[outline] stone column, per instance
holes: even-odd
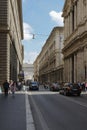
[[[64,24],[64,41],[66,38],[66,19],[65,17]]]
[[[77,27],[79,23],[79,1],[77,1]]]
[[[68,21],[66,16],[66,39],[68,35]]]
[[[64,29],[65,27],[64,34],[66,40],[66,34],[67,36],[66,31],[66,27],[67,29],[66,24],[66,17],[65,20],[65,24]]]
[[[86,20],[87,18],[87,0],[86,1],[86,11],[85,9],[86,15]]]
[[[72,32],[72,15],[70,10],[70,35]]]
[[[11,58],[10,53],[10,38],[8,34],[7,37],[7,78],[9,82],[10,78],[10,56]]]
[[[67,75],[66,68],[67,70],[66,65],[66,59],[64,59],[64,82],[66,82],[66,73]]]
[[[77,5],[75,3],[74,10],[74,27],[76,30],[77,18]]]
[[[70,34],[70,24],[69,17],[70,19],[70,14],[68,14],[68,23],[67,21],[68,27],[68,37]]]
[[[80,0],[80,5],[81,9],[80,7],[81,12],[80,10],[81,15],[80,13],[81,20],[82,22],[83,18],[83,12],[84,14],[83,10],[84,12],[83,7],[83,2]]]
[[[70,83],[70,57],[68,60],[68,71],[69,71],[68,73],[69,77],[68,75],[68,80]]]
[[[87,57],[86,59],[87,55],[87,47],[85,47],[84,50],[84,62],[85,72],[85,76],[84,80],[87,80]]]
[[[69,36],[71,33],[71,12],[70,10],[69,17]]]
[[[67,76],[67,80],[69,83],[69,58],[67,58],[67,65],[66,63],[67,67],[67,74],[66,72]]]
[[[83,78],[84,72],[83,67],[84,69],[83,64],[83,49],[80,49],[77,54],[77,64],[78,62],[77,66],[78,64],[77,69],[78,69],[77,72],[77,80],[81,81]]]
[[[86,18],[86,14],[87,14],[86,10],[87,6],[87,0],[84,0],[84,18]]]
[[[72,82],[72,60],[70,56],[70,82]]]
[[[78,7],[77,5],[78,10],[77,8],[78,12],[78,24],[80,24],[81,20],[81,6],[82,2],[81,4],[82,1],[80,1],[82,0],[78,1]]]
[[[74,82],[77,82],[77,54],[74,54]]]

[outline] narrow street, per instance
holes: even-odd
[[[10,93],[7,98],[6,96],[5,98],[4,94],[0,94],[0,105],[1,103],[0,110],[1,115],[0,118],[0,129],[3,130],[46,130],[86,130],[87,128],[87,93],[83,91],[80,97],[74,96],[64,96],[59,94],[59,92],[53,92],[49,91],[49,89],[40,88],[40,90],[38,91],[22,91],[16,92],[14,96]]]
[[[84,130],[82,129],[86,130],[87,128],[87,95],[82,93],[80,97],[75,96],[68,97],[61,95],[57,92],[53,92],[41,90],[39,91],[30,91],[29,94],[29,99],[32,112],[34,120],[34,125],[35,123],[36,130]]]

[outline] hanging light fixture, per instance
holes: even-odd
[[[34,33],[32,39],[35,39],[35,35]]]

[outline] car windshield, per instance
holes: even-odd
[[[32,85],[38,85],[38,83],[36,82],[31,82]]]
[[[76,82],[75,84],[74,82],[73,87],[79,87],[79,86]]]

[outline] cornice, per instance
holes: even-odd
[[[19,21],[20,19],[21,31],[21,36],[23,40],[23,23],[22,10],[22,0],[17,0],[19,13],[19,19],[20,17]]]
[[[86,46],[87,46],[87,45],[86,45],[85,44],[87,40],[87,38],[86,40],[85,38],[87,37],[87,32],[86,30],[83,34],[79,35],[69,43],[62,49],[63,55],[64,53],[64,57],[66,57],[73,53],[74,52],[80,50],[85,46]],[[85,40],[85,42],[84,43],[84,38]],[[67,52],[67,56],[66,54]],[[81,44],[82,43],[84,44]],[[68,52],[68,50],[69,50],[69,51]]]

